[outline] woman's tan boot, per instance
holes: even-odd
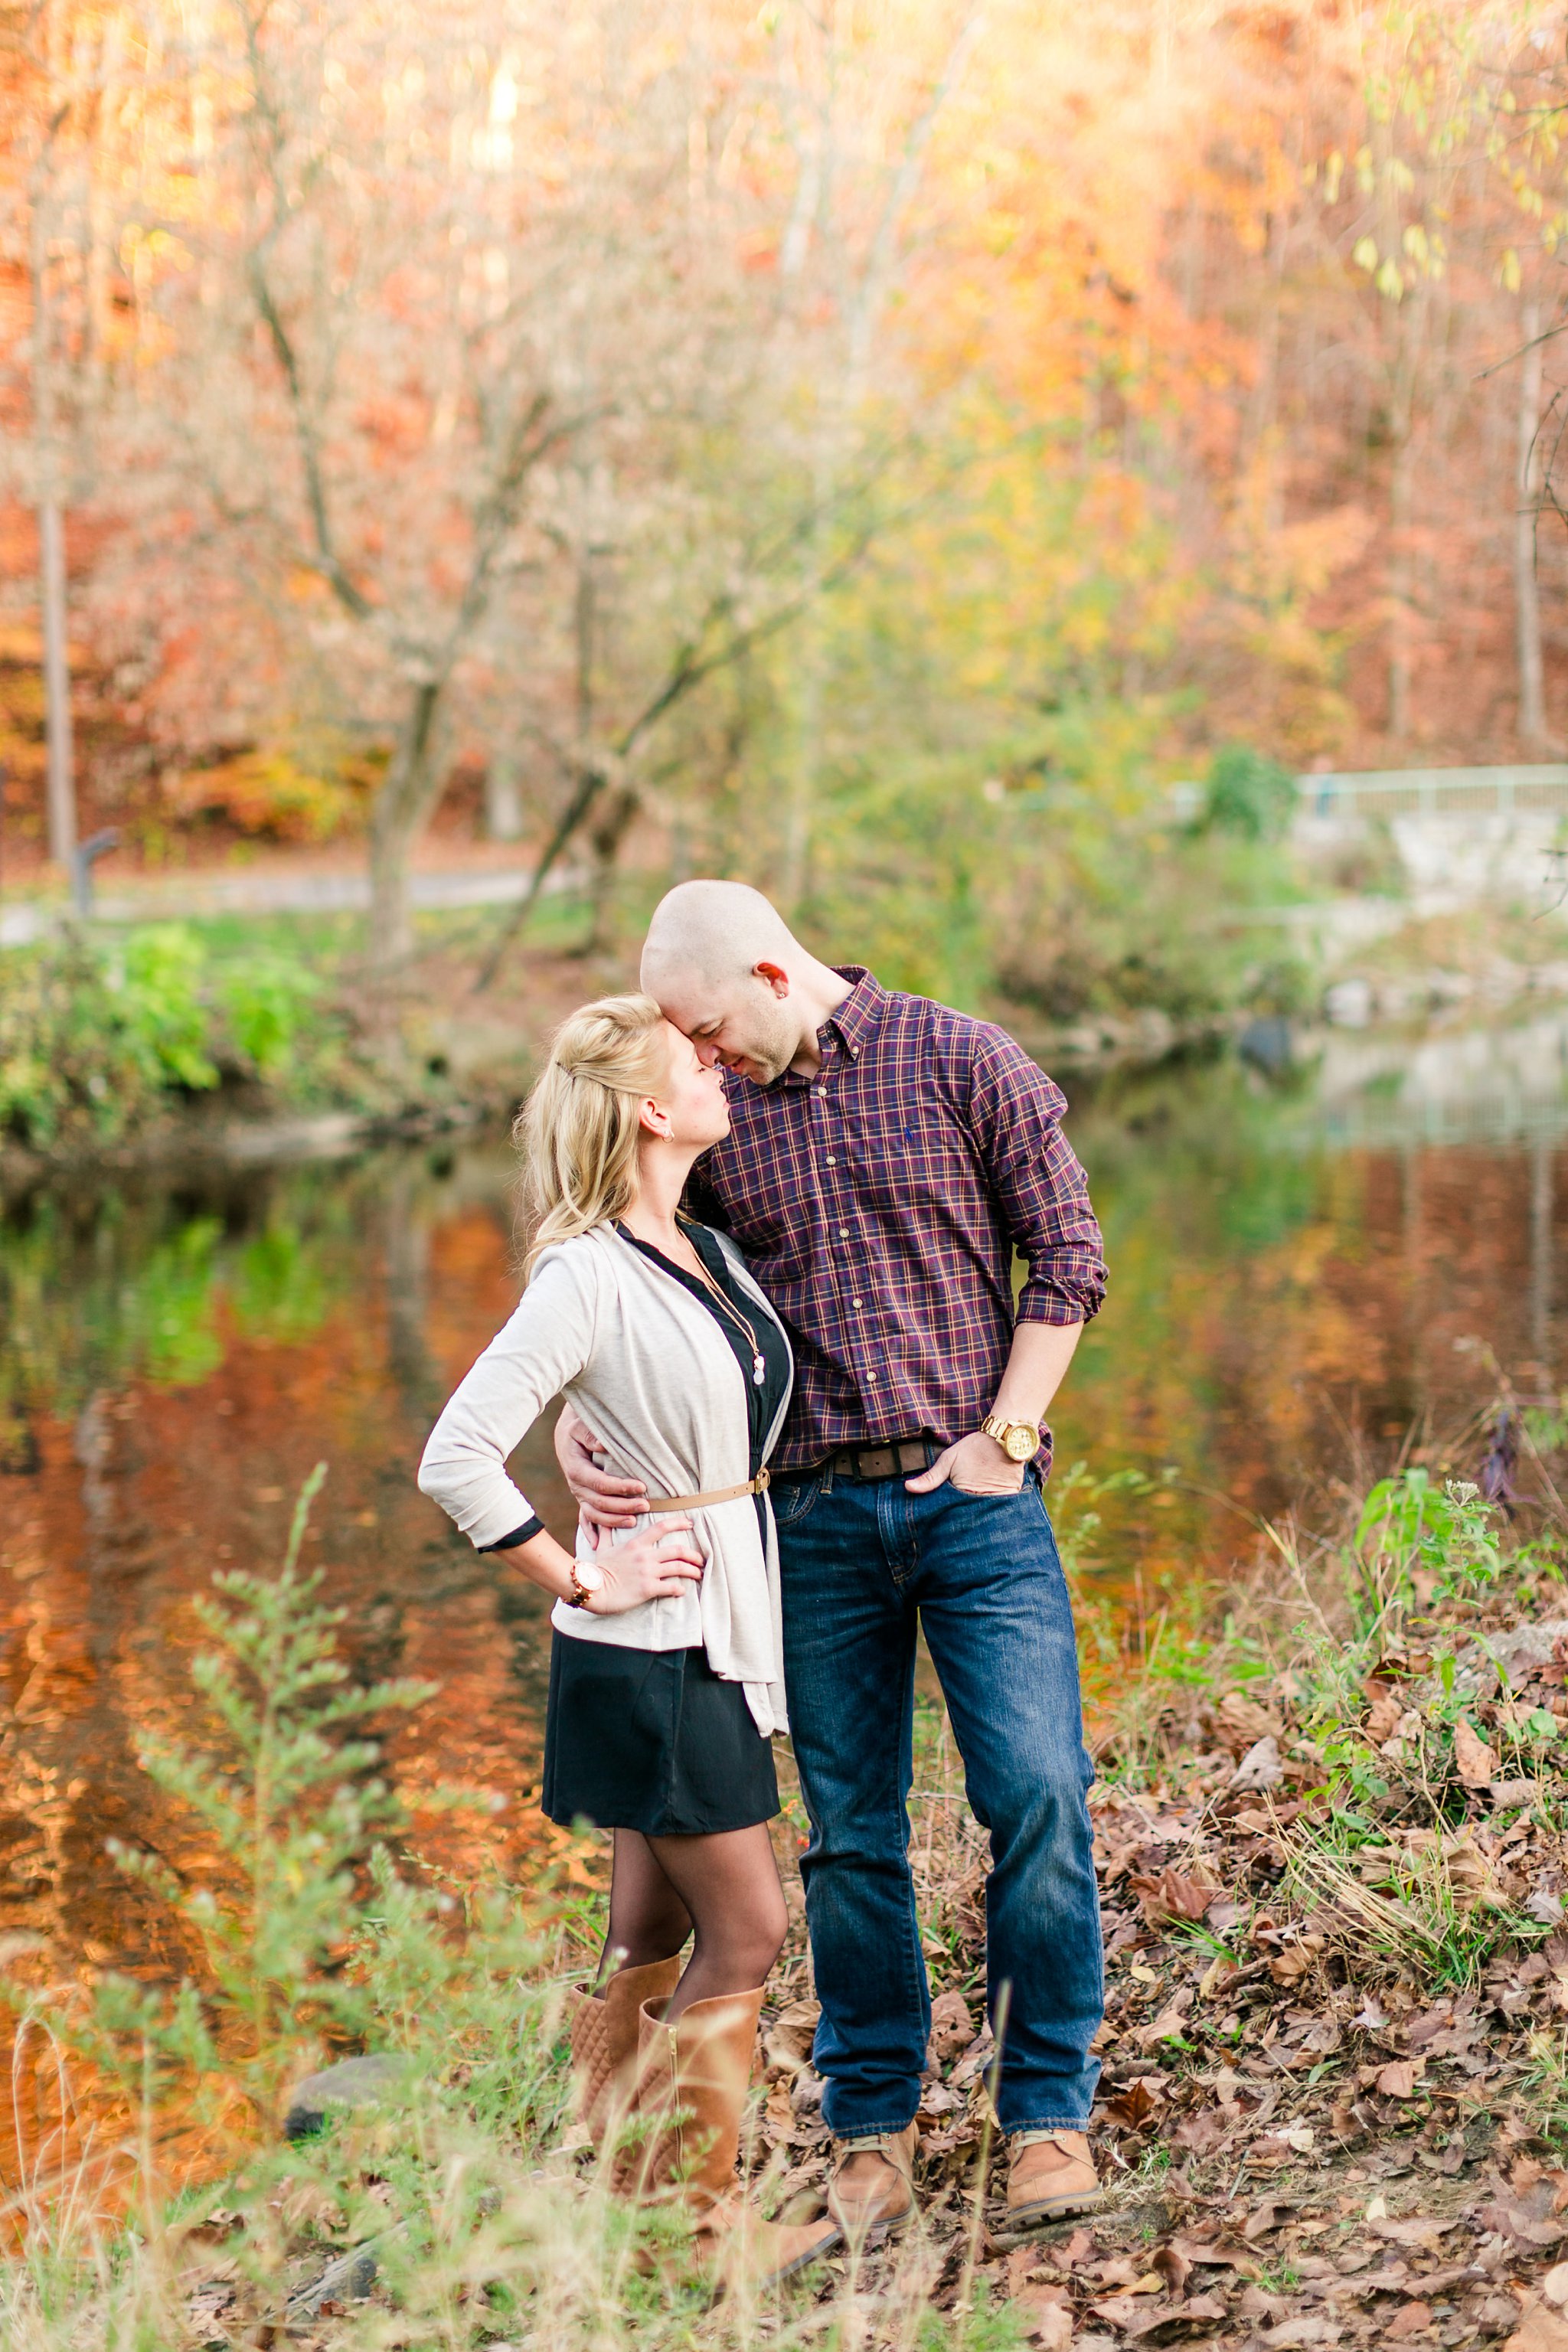
[[[828,2252],[841,2240],[839,2226],[828,2217],[805,2226],[769,2222],[745,2202],[735,2181],[741,2120],[751,2074],[763,1990],[693,2003],[669,2026],[649,2003],[641,2011],[637,2095],[637,2114],[653,2126],[645,2148],[638,2189],[646,2196],[664,2192],[684,2198],[694,2214],[699,2253],[715,2268],[722,2285],[761,2287],[786,2277]]]
[[[631,2107],[636,2079],[640,2011],[645,2002],[661,2006],[672,1994],[683,1969],[679,1956],[633,1969],[623,1969],[608,1979],[599,1998],[578,1986],[569,1992],[569,2033],[578,2116],[598,2151],[617,2108],[623,2116]]]

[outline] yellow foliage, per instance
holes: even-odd
[[[222,817],[243,833],[296,843],[320,843],[357,827],[363,814],[363,785],[369,780],[362,766],[360,774],[321,772],[300,764],[289,751],[256,749],[208,768],[165,775],[163,793],[174,813],[186,818],[205,814]]]

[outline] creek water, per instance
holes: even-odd
[[[0,1947],[153,1973],[174,1963],[154,1910],[105,1860],[111,1837],[153,1845],[181,1867],[202,1864],[200,1837],[163,1811],[136,1764],[138,1740],[194,1720],[188,1665],[214,1571],[278,1563],[296,1489],[316,1461],[329,1465],[303,1554],[346,1614],[342,1640],[358,1670],[428,1677],[438,1693],[392,1741],[393,1769],[410,1791],[458,1781],[495,1791],[494,1811],[441,1817],[445,1864],[461,1874],[490,1852],[525,1871],[543,1853],[577,1866],[534,1811],[549,1638],[544,1604],[512,1573],[473,1554],[413,1486],[420,1444],[447,1391],[507,1314],[513,1297],[506,1147],[483,1141],[314,1165],[212,1169],[48,1186],[12,1204],[0,1223]],[[1257,1519],[1327,1508],[1334,1487],[1387,1465],[1414,1429],[1463,1472],[1479,1457],[1500,1366],[1522,1391],[1555,1391],[1568,1372],[1568,1015],[1507,1030],[1410,1040],[1336,1034],[1307,1069],[1270,1079],[1235,1061],[1074,1089],[1070,1133],[1089,1168],[1113,1269],[1109,1305],[1087,1335],[1056,1417],[1058,1465],[1148,1473],[1153,1486],[1111,1498],[1086,1582],[1119,1609],[1147,1612],[1173,1580],[1218,1574],[1258,1549]],[[520,1450],[519,1482],[559,1532],[571,1523],[542,1427]]]

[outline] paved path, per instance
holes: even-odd
[[[211,917],[225,914],[300,914],[367,911],[372,902],[368,873],[267,866],[249,870],[200,872],[139,883],[129,888],[104,887],[94,895],[93,919],[113,924]],[[411,877],[411,898],[416,908],[447,909],[514,904],[523,898],[531,870],[477,866],[446,871],[416,871]],[[68,909],[58,900],[23,899],[0,906],[0,947],[29,944],[57,928]],[[547,881],[546,895],[570,887],[582,877],[564,866]]]

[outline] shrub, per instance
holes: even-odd
[[[74,936],[37,950],[15,951],[5,957],[0,989],[0,1132],[42,1147],[79,1140],[112,1141],[139,1122],[166,1089],[178,1086],[200,1087],[216,1084],[217,1074],[206,1052],[206,1021],[194,995],[191,961],[165,940],[112,965],[95,945]]]
[[[111,952],[100,968],[108,990],[121,998],[124,1029],[152,1083],[200,1091],[217,1086],[219,1075],[209,1052],[213,1019],[201,993],[207,959],[201,941],[186,926],[174,923],[151,926],[132,933],[117,957]]]
[[[233,1042],[264,1078],[281,1075],[293,1066],[297,1040],[310,1008],[320,996],[322,985],[315,976],[278,955],[260,952],[225,969],[215,982],[216,992],[226,1015]]]
[[[1288,769],[1248,746],[1235,744],[1222,747],[1211,763],[1201,824],[1204,829],[1226,832],[1253,842],[1276,842],[1285,837],[1297,804],[1298,793],[1295,777]]]
[[[171,1096],[205,1093],[217,1087],[225,1067],[272,1080],[292,1072],[304,1024],[323,989],[320,978],[274,952],[258,951],[216,963],[199,933],[183,923],[149,925],[111,944],[77,933],[0,957],[0,1133],[38,1148],[115,1141],[148,1118]]]

